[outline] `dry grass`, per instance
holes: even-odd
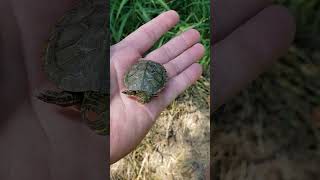
[[[203,77],[197,84],[191,87],[174,102],[162,113],[149,133],[140,145],[129,155],[111,166],[111,179],[115,180],[130,179],[156,179],[173,179],[177,180],[182,179],[203,179],[205,166],[209,163],[210,149],[210,145],[209,94],[209,80]]]
[[[281,58],[270,70],[261,76],[237,96],[227,103],[224,109],[217,113],[212,124],[214,128],[212,139],[212,154],[211,161],[214,174],[211,179],[267,179],[300,180],[319,179],[320,153],[320,129],[319,125],[320,89],[320,58],[319,54],[320,40],[320,18],[319,14],[320,2],[316,0],[278,0],[290,9],[295,16],[297,24],[297,31],[295,40],[285,57]]]
[[[117,180],[124,179],[201,179],[205,166],[209,163],[210,141],[209,99],[209,78],[203,78],[196,85],[191,87],[174,102],[162,113],[151,130],[140,145],[130,154],[115,164],[111,165],[111,179]],[[206,72],[204,74],[208,77],[208,73],[210,64],[210,32],[209,19],[210,15],[209,8],[210,0],[172,0],[168,1],[158,0],[142,1],[144,0],[111,0],[110,27],[112,37],[111,40],[113,44],[118,42],[140,26],[155,17],[162,12],[171,9],[176,10],[180,16],[180,23],[163,36],[160,39],[151,50],[160,47],[172,38],[184,31],[190,28],[195,28],[201,33],[201,42],[207,50],[200,62]]]

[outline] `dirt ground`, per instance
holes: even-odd
[[[286,57],[281,58],[270,70],[261,76],[246,89],[242,91],[239,95],[226,104],[224,110],[217,114],[212,124],[214,128],[211,138],[212,145],[211,158],[213,176],[212,179],[226,179],[231,180],[248,179],[270,180],[268,179],[285,180],[308,180],[319,179],[320,175],[319,169],[320,163],[320,130],[319,126],[320,88],[320,71],[318,51],[308,52],[292,46],[289,51]]]
[[[149,133],[140,145],[130,154],[118,162],[111,166],[111,179],[115,180],[130,179],[156,179],[178,180],[183,179],[203,179],[205,167],[209,164],[210,154],[210,109],[209,104],[210,100],[209,91],[210,86],[209,79],[202,78],[197,84],[189,88],[185,93],[180,96],[162,113]]]

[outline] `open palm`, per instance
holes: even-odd
[[[168,11],[163,13],[138,29],[120,42],[111,47],[110,56],[110,78],[111,82],[110,91],[110,116],[111,120],[110,125],[111,130],[110,134],[111,156],[111,163],[117,161],[128,153],[141,141],[153,124],[158,115],[181,93],[189,86],[199,79],[202,72],[201,66],[196,62],[203,56],[204,50],[203,46],[198,43],[200,36],[196,30],[192,29],[185,32],[169,41],[168,43],[148,54],[145,58],[163,64],[167,71],[169,78],[167,85],[163,91],[149,103],[143,105],[121,93],[124,88],[123,79],[124,75],[130,66],[136,62],[158,39],[179,21],[179,15],[174,11]]]

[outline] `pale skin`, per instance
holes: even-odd
[[[212,35],[213,39],[212,47],[212,51],[214,59],[211,66],[211,71],[213,75],[211,80],[214,84],[211,92],[213,112],[223,104],[227,102],[261,74],[270,68],[271,65],[280,57],[286,54],[294,38],[295,30],[295,23],[293,18],[289,11],[284,7],[272,5],[272,0],[216,0],[210,5],[213,12],[213,30]],[[206,170],[206,178],[210,180],[210,172],[209,167]],[[211,179],[220,179],[214,175],[212,170]]]
[[[104,137],[97,136],[80,121],[81,117],[78,112],[62,110],[63,109],[41,102],[34,98],[33,93],[38,87],[48,87],[48,82],[41,69],[42,60],[39,56],[54,24],[72,4],[73,0],[31,0],[27,1],[9,0],[2,0],[0,4],[0,37],[1,72],[4,78],[0,79],[1,88],[0,98],[1,96],[0,110],[3,116],[0,125],[1,134],[0,139],[0,179],[75,179],[79,180],[96,179],[103,179],[110,174],[104,169],[110,165],[105,162],[109,155],[109,148]],[[266,19],[273,19],[267,23],[269,27],[277,27],[279,33],[272,33],[267,29],[261,33],[257,32],[252,24],[244,27],[245,31],[240,31],[232,36],[227,36],[231,31],[238,28],[243,21],[252,17],[264,7],[268,5],[265,0],[242,0],[243,5],[234,14],[227,11],[228,6],[220,5],[220,13],[217,17],[217,29],[212,35],[226,40],[216,44],[214,50],[217,55],[213,80],[217,82],[215,87],[217,107],[235,94],[260,73],[287,49],[293,32],[293,26],[287,13],[282,9],[270,7],[262,17],[256,18],[254,22],[260,22],[264,24]],[[145,107],[139,105],[125,96],[120,94],[123,86],[119,78],[131,63],[137,60],[146,49],[166,30],[157,27],[155,31],[162,31],[155,34],[151,41],[135,33],[111,48],[111,99],[111,110],[116,116],[130,113],[123,113],[123,109],[116,108],[130,107],[134,106],[138,112],[131,112],[130,115],[134,115],[139,112],[141,119],[136,116],[132,116],[133,123],[126,119],[119,119],[123,123],[113,122],[117,119],[111,119],[111,162],[115,162],[124,156],[137,146],[151,127],[159,113],[181,92],[200,77],[201,67],[195,62],[201,57],[204,50],[202,45],[198,44],[198,34],[194,29],[188,32],[191,39],[189,48],[183,47],[179,54],[187,53],[191,47],[195,56],[188,61],[181,61],[182,67],[179,74],[175,75],[173,67],[170,76],[178,79],[177,88],[163,91],[160,97]],[[258,49],[267,49],[269,53],[257,52],[252,48],[246,49],[237,48],[228,50],[229,45],[222,45],[226,42],[237,44],[239,37],[256,39],[268,42],[264,44],[259,44]],[[157,50],[146,56],[157,61],[165,62],[167,58],[165,53]],[[171,11],[167,13],[173,18],[167,28],[174,26],[177,22],[176,12]],[[138,50],[127,44],[134,41],[138,43]],[[238,67],[238,71],[228,72],[228,67]],[[246,32],[251,30],[256,32],[250,35]],[[230,4],[239,3],[241,1],[234,0]],[[20,173],[11,173],[10,169]],[[127,53],[133,55],[128,58]],[[230,84],[235,85],[230,89]],[[33,173],[35,168],[38,173]],[[168,71],[171,66],[167,65]],[[227,56],[231,54],[234,58]],[[263,63],[256,60],[261,59]],[[221,2],[229,3],[225,0]],[[155,107],[156,102],[159,107]],[[117,106],[113,106],[117,102]]]
[[[119,43],[111,47],[111,59],[110,63],[111,81],[111,111],[113,115],[111,123],[110,151],[107,145],[106,138],[95,134],[81,120],[79,112],[48,104],[36,99],[34,95],[39,88],[49,89],[53,86],[47,79],[41,68],[43,61],[40,55],[54,23],[72,6],[73,1],[58,0],[54,1],[48,1],[33,0],[29,2],[23,2],[12,0],[7,0],[0,3],[3,8],[1,19],[1,48],[3,57],[1,64],[11,71],[2,70],[8,78],[1,81],[5,88],[1,94],[4,104],[1,104],[1,111],[4,115],[4,119],[1,124],[2,129],[0,154],[3,164],[11,164],[2,168],[14,169],[20,172],[12,175],[9,171],[0,171],[1,180],[11,177],[15,179],[27,178],[38,179],[103,179],[109,175],[105,168],[109,166],[106,160],[111,158],[111,163],[116,161],[132,150],[142,139],[154,122],[156,117],[175,97],[198,79],[202,72],[201,66],[196,63],[203,55],[205,49],[198,42],[200,38],[197,30],[189,30],[170,42],[167,46],[173,43],[175,47],[169,47],[174,51],[166,53],[163,48],[156,50],[145,57],[162,63],[167,68],[170,79],[164,91],[145,107],[120,92],[123,90],[122,77],[127,68],[133,63],[140,58],[142,53],[148,49],[160,36],[166,32],[178,22],[179,18],[176,12],[172,11],[164,13],[143,27],[147,27],[154,23],[164,22],[168,24],[157,26],[155,36],[146,36],[138,30]],[[131,113],[131,119],[121,119]],[[132,109],[123,114],[124,108]],[[135,49],[128,45],[135,43]],[[38,169],[38,173],[32,173],[34,169]],[[114,117],[122,113],[123,117]],[[29,146],[31,142],[38,146]],[[150,27],[141,31],[146,32]],[[182,46],[176,46],[176,42]]]
[[[201,65],[197,63],[204,53],[204,47],[199,43],[200,35],[198,31],[191,29],[174,38],[161,47],[147,54],[144,58],[158,62],[164,65],[168,73],[169,80],[164,90],[159,93],[158,96],[153,98],[152,101],[144,105],[142,105],[138,102],[129,98],[121,92],[124,88],[123,79],[126,70],[142,56],[161,36],[178,23],[179,19],[179,15],[174,11],[169,11],[161,14],[135,31],[120,42],[111,47],[111,74],[116,74],[111,79],[111,92],[110,113],[111,117],[110,152],[111,163],[118,160],[134,149],[141,141],[152,126],[160,113],[182,92],[200,78],[202,71]]]

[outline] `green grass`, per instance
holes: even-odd
[[[189,174],[201,173],[201,168],[193,170],[196,172],[189,172],[188,168],[201,167],[205,164],[203,161],[208,159],[206,151],[196,153],[191,155],[185,155],[191,147],[200,142],[202,148],[208,147],[207,151],[209,151],[208,141],[204,138],[198,137],[194,140],[194,134],[191,136],[189,132],[198,132],[202,135],[208,132],[209,116],[209,69],[210,63],[210,0],[111,0],[110,24],[111,38],[111,45],[119,42],[129,34],[164,11],[171,10],[177,11],[180,16],[180,22],[176,26],[163,36],[159,40],[149,51],[158,48],[187,29],[193,28],[199,31],[201,35],[201,42],[205,47],[206,51],[204,56],[200,61],[204,69],[204,75],[197,83],[182,94],[163,112],[145,138],[135,150],[119,162],[111,166],[111,179],[167,179],[174,176],[178,179],[190,179]],[[172,137],[176,140],[171,144],[163,143],[171,140],[166,135],[174,131]],[[191,124],[197,118],[197,127],[190,127],[184,124]],[[161,157],[157,156],[161,153]],[[198,144],[197,148],[201,147]],[[183,176],[185,178],[178,178]]]
[[[318,50],[320,49],[320,1],[318,0],[279,0],[275,1],[289,8],[292,13],[295,17],[297,25],[297,34],[295,41],[295,45],[300,48],[308,51],[308,53],[310,49],[311,51]]]
[[[169,40],[184,31],[191,28],[197,29],[201,35],[201,43],[205,46],[206,50],[204,57],[200,61],[206,72],[209,68],[210,64],[210,20],[210,0],[148,0],[111,0],[110,21],[111,40],[111,44],[115,44],[142,25],[158,15],[162,12],[169,10],[174,10],[178,12],[180,16],[180,23],[167,33],[155,44],[151,50],[158,48],[164,44]]]

